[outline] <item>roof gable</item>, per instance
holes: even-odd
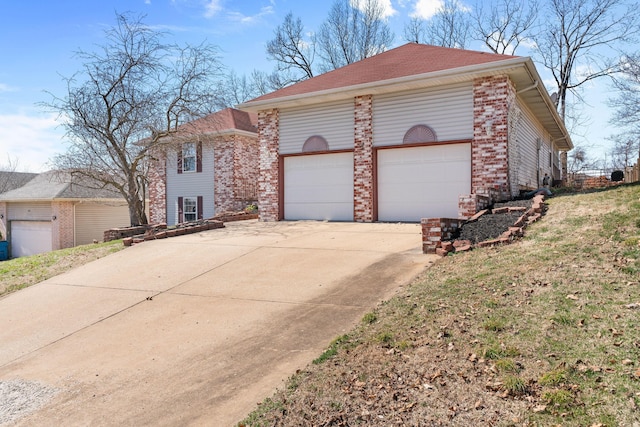
[[[241,131],[253,133],[257,133],[257,114],[226,107],[226,109],[213,113],[182,125],[180,127],[179,133],[195,134],[218,133],[226,133],[230,132]]]
[[[413,43],[409,43],[351,64],[259,97],[249,102],[257,102],[292,96],[362,85],[405,77],[507,60],[519,57],[505,55]]]

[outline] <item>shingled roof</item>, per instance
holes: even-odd
[[[297,95],[355,86],[371,83],[392,80],[404,77],[460,68],[482,64],[503,61],[519,57],[482,52],[413,43],[409,43],[351,64],[259,97],[249,102],[256,102]]]
[[[87,182],[78,182],[77,177],[74,184],[70,175],[66,173],[58,171],[49,171],[37,175],[23,186],[7,192],[0,194],[0,201],[14,202],[25,201],[49,201],[57,199],[121,199],[122,195],[115,191],[108,189],[94,189],[89,186]]]
[[[196,134],[221,133],[227,133],[239,131],[253,133],[257,133],[257,114],[251,113],[232,108],[226,108],[226,109],[213,113],[180,126],[179,133]]]

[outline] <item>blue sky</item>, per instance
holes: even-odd
[[[61,97],[65,96],[65,87],[61,76],[70,77],[81,67],[73,55],[79,49],[90,51],[104,43],[104,30],[115,25],[115,12],[132,12],[146,15],[145,23],[170,31],[176,42],[197,44],[205,40],[219,47],[223,64],[238,74],[249,74],[254,68],[270,72],[275,65],[266,59],[265,44],[272,38],[275,29],[289,12],[300,18],[307,30],[317,30],[329,11],[334,0],[312,1],[290,0],[117,0],[97,1],[83,0],[27,1],[1,0],[3,21],[0,30],[0,156],[0,166],[7,164],[8,156],[19,164],[18,170],[39,172],[49,169],[47,163],[52,156],[65,150],[63,130],[56,121],[56,116],[36,104],[52,100],[49,92]],[[429,17],[438,6],[439,0],[380,0],[386,7],[388,23],[395,34],[394,47],[405,43],[402,36],[404,26],[412,16]],[[616,131],[607,123],[608,115],[602,105],[605,100],[606,83],[602,82],[589,88],[590,103],[599,107],[585,110],[590,118],[587,144],[591,146],[595,157],[603,154],[607,146],[603,139]],[[539,73],[545,78],[544,70],[538,66]],[[527,51],[518,51],[518,55],[528,55]],[[470,48],[486,50],[478,45]]]

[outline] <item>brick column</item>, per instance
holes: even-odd
[[[373,192],[374,188],[373,175],[373,126],[372,95],[358,96],[354,100],[354,221],[359,222],[372,222],[374,209]]]
[[[167,212],[166,187],[167,178],[166,169],[166,150],[156,149],[151,157],[151,162],[148,174],[149,212],[149,222],[152,224],[166,223]]]
[[[279,110],[273,109],[258,112],[258,131],[260,146],[259,168],[260,174],[258,179],[259,193],[258,197],[259,213],[259,217],[261,221],[276,221],[280,220],[280,205],[279,172]]]
[[[218,137],[214,146],[214,169],[215,173],[214,184],[214,209],[216,214],[235,209],[234,184],[234,142],[233,137]]]
[[[58,202],[54,201],[52,204],[52,249],[54,250],[74,247],[74,214],[73,203],[66,201]],[[56,219],[53,219],[54,215]]]
[[[508,124],[509,108],[515,100],[515,88],[507,76],[494,76],[474,80],[473,94],[474,98],[474,134],[472,144],[472,193],[488,195],[500,199],[510,199],[508,144]]]

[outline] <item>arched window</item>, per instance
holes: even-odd
[[[304,152],[325,151],[329,151],[329,146],[325,138],[319,135],[315,135],[308,138],[303,145],[302,151]]]
[[[405,134],[403,140],[403,144],[421,143],[438,141],[434,130],[430,127],[426,125],[415,125],[408,130]]]

